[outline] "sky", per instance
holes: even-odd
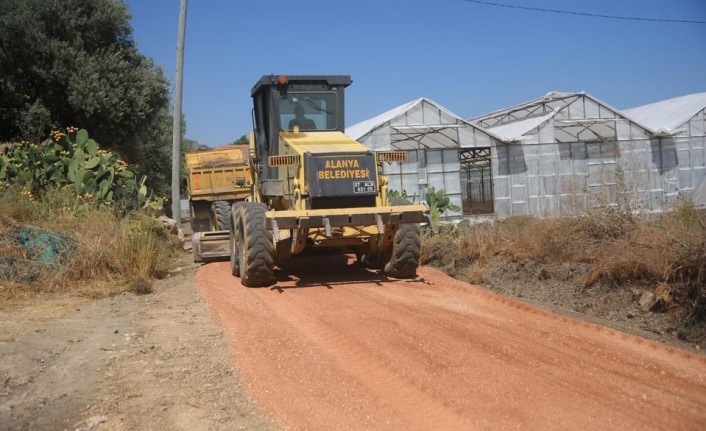
[[[468,0],[270,0],[266,1],[194,0],[188,2],[183,78],[182,110],[186,120],[186,137],[213,147],[229,143],[252,130],[250,88],[264,75],[350,75],[354,83],[346,89],[346,126],[353,125],[410,101],[425,97],[466,119],[541,97],[552,91],[586,92],[619,110],[693,93],[706,92],[706,24],[613,19],[535,11],[481,4]],[[706,0],[488,0],[500,4],[599,15],[706,22]],[[132,15],[133,36],[140,52],[161,66],[174,87],[180,0],[126,0]]]

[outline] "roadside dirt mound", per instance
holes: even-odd
[[[455,260],[454,256],[458,253],[458,245],[450,240],[433,242],[425,257],[424,264],[435,268],[456,279],[478,285],[495,292],[510,296],[554,312],[593,322],[703,355],[706,344],[706,322],[701,319],[690,318],[688,314],[694,311],[694,304],[687,298],[673,298],[668,307],[661,306],[655,293],[657,286],[644,284],[640,285],[617,286],[601,282],[587,288],[584,279],[591,266],[585,263],[548,265],[529,259],[516,261],[497,255],[479,265]]]
[[[676,303],[668,308],[660,307],[654,294],[654,286],[613,286],[602,284],[586,287],[581,280],[590,266],[583,264],[548,265],[529,260],[517,262],[497,257],[486,263],[480,275],[472,266],[454,262],[450,257],[443,259],[435,259],[425,263],[457,279],[479,285],[492,291],[511,296],[555,312],[590,321],[693,352],[703,354],[706,346],[706,324],[690,324],[685,315],[691,307],[681,307]]]

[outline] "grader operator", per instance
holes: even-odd
[[[382,269],[387,275],[397,278],[413,278],[419,265],[420,235],[418,223],[430,222],[428,207],[421,205],[412,205],[403,200],[388,199],[387,192],[388,179],[380,173],[382,164],[406,162],[406,153],[398,151],[374,152],[344,134],[344,89],[352,83],[350,76],[284,76],[266,75],[252,87],[254,129],[250,138],[252,193],[247,202],[238,202],[232,205],[229,238],[230,261],[233,276],[240,277],[243,285],[253,287],[274,284],[274,263],[313,249],[330,248],[352,250],[362,264]]]

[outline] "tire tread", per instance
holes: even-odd
[[[243,260],[244,266],[240,268],[241,282],[248,287],[257,287],[268,286],[274,282],[273,268],[274,264],[274,246],[271,232],[266,229],[265,216],[266,209],[264,205],[257,203],[246,203],[239,212],[241,222],[239,239],[244,242],[245,255]]]

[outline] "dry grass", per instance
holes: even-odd
[[[493,261],[525,262],[530,261],[538,265],[587,264],[587,270],[579,281],[584,288],[599,285],[614,287],[645,286],[653,290],[663,307],[667,308],[676,302],[689,307],[694,318],[701,322],[706,316],[706,231],[703,214],[691,202],[679,201],[672,211],[659,215],[636,216],[628,211],[608,207],[572,217],[545,219],[529,217],[515,217],[489,223],[474,225],[462,230],[424,239],[422,251],[422,263],[437,266],[452,274],[463,274],[466,279],[481,283],[487,276],[484,268]]]
[[[575,218],[542,219],[530,217],[514,217],[489,223],[474,225],[453,234],[451,241],[455,246],[453,252],[449,253],[449,238],[443,235],[425,238],[422,260],[426,262],[432,262],[439,259],[448,264],[452,259],[457,262],[467,264],[478,261],[483,262],[495,257],[500,257],[513,261],[532,260],[549,263],[557,263],[583,260],[582,247],[577,246],[576,242],[585,243],[587,235],[578,226]]]
[[[481,262],[476,261],[472,263],[467,267],[460,270],[458,275],[459,275],[461,279],[465,280],[473,284],[479,284],[481,285],[486,283],[490,280],[485,267]]]
[[[70,209],[71,199],[70,194],[60,190],[53,190],[40,200],[32,200],[16,189],[7,189],[0,196],[0,297],[0,303],[9,304],[42,295],[60,293],[98,298],[112,295],[125,291],[144,293],[151,291],[150,279],[163,277],[172,264],[174,248],[161,227],[155,226],[151,217],[135,214],[122,219],[117,217],[107,208],[90,208],[77,212]],[[20,246],[13,237],[19,229],[28,231],[30,245],[40,237],[58,238],[54,244],[55,258],[48,261],[37,260],[35,251],[41,252],[45,242],[33,247]]]

